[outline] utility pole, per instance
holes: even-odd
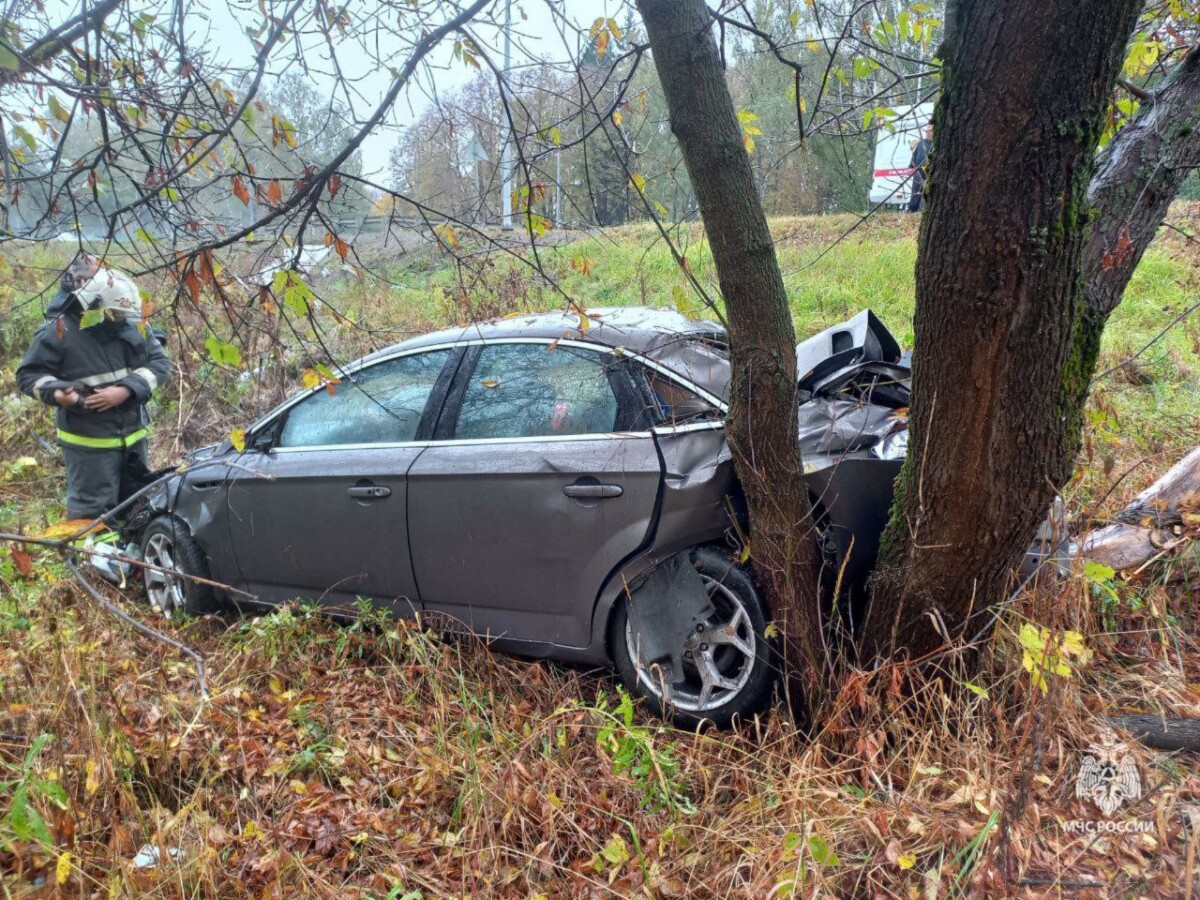
[[[502,188],[502,213],[501,226],[506,230],[512,230],[512,196],[513,190],[512,177],[511,144],[513,137],[510,127],[503,144],[501,163],[503,181]],[[507,90],[511,56],[511,0],[506,0],[505,7],[504,54],[503,61],[503,82],[500,90]]]
[[[556,152],[556,174],[555,185],[554,224],[556,228],[561,227],[562,221],[562,149],[560,145]]]

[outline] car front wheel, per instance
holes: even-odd
[[[164,515],[153,520],[143,532],[141,542],[143,561],[152,567],[144,569],[144,578],[148,600],[164,615],[171,616],[180,611],[193,615],[201,615],[215,611],[219,605],[215,588],[195,581],[195,577],[208,579],[209,575],[205,557],[184,523],[174,516]]]
[[[646,699],[653,709],[682,727],[694,727],[703,721],[727,728],[735,718],[746,718],[762,710],[770,700],[776,672],[773,649],[765,634],[767,623],[766,608],[747,569],[716,549],[704,547],[694,550],[691,556],[715,611],[685,638],[681,650],[683,673],[668,685],[659,666],[637,664],[637,649],[641,642],[628,611],[628,595],[622,599],[614,617],[610,637],[615,666],[627,688]]]

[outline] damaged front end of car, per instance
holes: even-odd
[[[908,411],[911,393],[911,366],[896,340],[872,311],[866,309],[848,321],[822,331],[797,346],[800,449],[826,563],[822,576],[822,591],[831,597],[836,594],[846,629],[853,632],[864,608],[868,580],[873,570],[894,497],[894,483],[908,451]]]

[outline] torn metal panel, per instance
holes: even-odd
[[[716,612],[704,583],[686,551],[670,557],[653,570],[648,577],[629,593],[629,620],[640,666],[648,669],[652,666],[661,667],[671,683],[681,680],[684,672],[683,653],[687,638]]]
[[[894,409],[858,401],[817,398],[801,406],[799,413],[799,433],[801,456],[805,460],[819,456],[869,450],[891,433],[907,429],[907,421],[897,418]]]
[[[735,518],[744,518],[742,511],[744,504],[734,468],[733,458],[720,423],[710,425],[657,429],[654,436],[663,465],[664,475],[655,532],[655,551],[658,558],[698,544],[720,540],[732,526]]]
[[[897,363],[901,358],[901,350],[895,339],[871,310],[864,310],[848,321],[835,325],[800,343],[796,349],[800,391],[813,392],[816,384],[838,371],[863,362]]]

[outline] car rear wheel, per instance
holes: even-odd
[[[735,718],[746,718],[762,710],[769,701],[775,678],[774,650],[765,636],[767,613],[748,570],[723,553],[711,548],[699,548],[691,554],[714,608],[714,613],[687,636],[682,647],[683,679],[668,685],[659,666],[636,663],[639,639],[628,612],[628,596],[622,600],[614,616],[610,640],[615,666],[628,689],[644,698],[654,710],[682,727],[694,727],[703,721],[727,728]]]
[[[145,586],[149,602],[164,615],[172,616],[181,610],[190,615],[201,615],[216,611],[219,605],[216,589],[197,582],[192,577],[209,578],[209,573],[204,554],[196,543],[186,525],[174,516],[164,515],[153,520],[143,532],[141,542],[143,561],[154,567],[144,569]]]

